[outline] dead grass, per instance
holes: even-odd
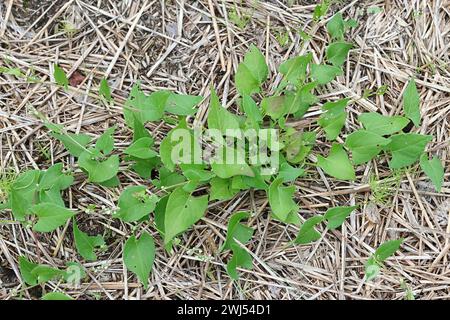
[[[249,44],[254,43],[264,52],[270,69],[269,92],[280,80],[276,67],[288,57],[312,51],[316,62],[321,59],[328,39],[323,27],[311,24],[314,1],[182,0],[95,1],[91,0],[45,1],[29,0],[29,9],[24,9],[22,1],[7,0],[0,2],[0,66],[17,67],[42,78],[42,83],[31,84],[10,75],[0,75],[0,173],[22,171],[28,168],[43,168],[60,161],[76,172],[76,182],[66,195],[67,205],[80,211],[77,220],[82,230],[105,235],[109,248],[95,263],[85,263],[89,277],[78,289],[66,288],[63,283],[50,282],[45,287],[46,292],[60,287],[75,298],[86,299],[405,299],[404,281],[418,299],[450,299],[450,186],[448,169],[441,194],[435,193],[427,178],[415,167],[399,176],[396,184],[386,184],[381,197],[375,197],[370,182],[390,178],[386,158],[358,167],[356,183],[336,181],[320,172],[311,171],[306,178],[297,181],[296,201],[304,218],[323,212],[330,206],[361,204],[340,230],[331,232],[312,245],[287,247],[286,243],[296,236],[296,228],[270,220],[268,201],[263,193],[247,191],[226,202],[211,203],[204,219],[183,236],[182,243],[172,256],[163,251],[160,236],[146,224],[140,225],[156,238],[158,250],[149,290],[145,292],[122,263],[122,244],[131,231],[131,225],[112,219],[111,214],[121,190],[129,184],[147,183],[128,170],[122,170],[120,191],[86,183],[74,161],[57,141],[53,140],[35,115],[36,111],[74,132],[83,132],[96,136],[111,125],[117,125],[116,146],[120,151],[131,142],[131,131],[124,125],[121,109],[132,85],[139,79],[144,90],[150,92],[162,88],[208,97],[210,83],[217,89],[224,105],[235,111],[236,92],[233,83],[235,70]],[[422,127],[417,131],[435,135],[429,150],[441,158],[446,168],[450,166],[450,4],[449,0],[363,1],[335,1],[331,12],[342,11],[346,17],[356,18],[360,25],[349,33],[356,45],[345,67],[345,73],[320,93],[321,103],[343,96],[357,99],[350,107],[346,133],[358,127],[355,117],[363,111],[377,111],[386,115],[402,113],[401,95],[409,78],[415,75],[421,98]],[[20,278],[17,263],[18,255],[26,255],[39,262],[61,267],[68,261],[79,261],[73,242],[70,224],[51,234],[37,234],[13,220],[10,211],[3,210],[0,216],[0,299],[40,297],[42,288],[27,289]],[[224,271],[228,254],[218,255],[218,248],[224,239],[228,218],[233,212],[245,209],[255,214],[250,225],[257,230],[249,247],[254,258],[254,271],[242,271],[240,281],[232,282]],[[374,282],[364,283],[364,263],[380,243],[401,236],[406,239],[400,254],[388,260],[382,274]],[[66,93],[52,84],[50,70],[51,63],[59,63],[69,74],[82,73],[84,81]],[[103,76],[109,76],[115,102],[111,108],[99,103],[95,89]],[[299,130],[316,128],[319,106],[314,106],[303,120],[289,123]],[[158,142],[170,128],[163,124],[148,124]],[[375,90],[383,85],[389,86],[386,95],[362,98],[365,89]],[[205,123],[208,106],[204,101],[195,119],[196,123]],[[70,35],[61,28],[63,20],[78,30]],[[289,42],[284,47],[277,41],[277,34],[289,35]],[[237,17],[250,20],[242,29],[233,24]],[[310,41],[303,42],[297,30],[303,30],[313,36]],[[379,14],[367,14],[367,8],[376,6],[385,10]],[[329,142],[321,141],[315,152],[326,152]]]

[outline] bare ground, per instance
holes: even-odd
[[[0,4],[0,66],[17,67],[44,80],[34,85],[10,75],[0,75],[0,168],[3,189],[12,175],[28,168],[44,169],[59,161],[75,171],[76,182],[65,195],[68,207],[79,210],[78,222],[82,231],[105,236],[109,248],[93,263],[83,263],[89,275],[78,289],[68,288],[64,283],[50,282],[44,287],[28,289],[19,277],[18,256],[25,255],[38,262],[62,268],[68,261],[81,261],[74,247],[70,223],[52,234],[39,234],[13,220],[9,210],[0,211],[0,299],[39,298],[43,291],[61,289],[75,298],[90,299],[404,299],[409,287],[417,299],[444,299],[450,297],[450,183],[448,169],[441,193],[437,193],[417,165],[374,191],[369,181],[387,179],[390,175],[385,158],[357,168],[357,181],[349,183],[335,180],[314,169],[296,183],[298,190],[295,196],[304,219],[325,211],[329,206],[361,204],[340,230],[328,233],[312,245],[286,246],[299,230],[270,219],[270,210],[264,193],[245,191],[229,201],[211,203],[205,217],[183,236],[173,255],[166,254],[156,231],[147,224],[139,225],[155,237],[158,250],[149,288],[146,292],[122,262],[122,246],[133,227],[110,217],[122,189],[131,184],[149,184],[124,167],[120,175],[121,188],[109,189],[86,183],[82,173],[60,143],[51,138],[36,115],[36,111],[73,132],[85,132],[95,137],[112,125],[118,126],[115,136],[117,150],[129,146],[132,133],[123,120],[122,107],[133,84],[139,80],[144,90],[150,93],[161,88],[209,97],[211,83],[217,89],[224,105],[235,111],[234,71],[251,43],[257,45],[265,54],[270,70],[270,78],[266,85],[268,92],[280,81],[277,66],[288,57],[312,51],[316,62],[322,58],[328,39],[323,25],[339,9],[345,16],[357,19],[360,24],[348,34],[355,45],[345,66],[345,73],[320,93],[320,104],[313,107],[303,120],[291,123],[297,129],[315,129],[321,104],[336,97],[349,97],[356,100],[350,107],[345,133],[359,127],[355,119],[362,111],[377,111],[386,115],[402,114],[401,95],[409,78],[415,75],[421,99],[422,126],[416,131],[435,135],[428,150],[442,159],[445,169],[450,166],[450,2],[445,0],[335,1],[325,19],[316,26],[312,22],[313,1],[176,0],[98,1],[91,0],[37,1],[2,0]],[[249,210],[255,215],[250,224],[256,231],[249,247],[254,259],[254,270],[241,270],[241,280],[232,282],[224,269],[229,254],[219,254],[218,249],[224,239],[229,215],[238,210]],[[364,282],[364,263],[381,242],[400,237],[406,238],[401,252],[387,261],[381,275],[372,282]],[[70,75],[76,74],[72,89],[66,92],[52,84],[51,66],[57,62]],[[109,77],[115,103],[111,108],[99,102],[96,89],[102,77]],[[161,140],[171,127],[163,123],[148,124],[157,141]],[[365,90],[375,90],[387,84],[385,96],[362,97]],[[205,122],[208,106],[206,98],[194,121]],[[321,139],[315,152],[327,152],[329,144]],[[77,30],[72,35],[61,28],[64,20]],[[310,41],[301,41],[299,29],[313,36]],[[381,13],[371,13],[371,6],[383,9]]]

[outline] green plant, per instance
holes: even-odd
[[[389,167],[397,173],[420,160],[420,165],[438,189],[442,186],[443,168],[438,158],[429,159],[424,150],[433,137],[414,133],[400,132],[412,120],[417,127],[420,123],[417,88],[412,80],[408,84],[403,97],[405,116],[383,116],[377,113],[362,113],[358,118],[363,128],[346,135],[342,133],[347,117],[347,109],[354,101],[347,97],[323,103],[316,130],[299,132],[287,124],[287,119],[301,119],[313,104],[320,102],[314,93],[343,73],[343,66],[354,45],[344,41],[346,31],[357,24],[337,14],[326,25],[331,41],[326,50],[325,60],[320,63],[312,63],[312,52],[288,59],[278,67],[282,79],[272,95],[267,95],[263,86],[269,72],[264,55],[253,44],[236,70],[235,81],[240,114],[233,113],[222,106],[219,98],[212,87],[205,128],[193,128],[186,119],[195,115],[204,97],[179,94],[161,90],[147,95],[136,82],[123,108],[125,123],[133,133],[133,140],[121,154],[115,150],[115,127],[108,128],[95,139],[88,134],[67,132],[62,126],[43,119],[52,136],[61,142],[87,177],[87,182],[112,188],[120,185],[119,170],[130,170],[152,183],[155,189],[149,190],[145,185],[127,186],[118,198],[118,209],[112,216],[130,224],[134,234],[141,226],[154,227],[159,234],[165,249],[170,253],[174,247],[183,245],[182,235],[204,216],[210,201],[230,199],[242,190],[252,189],[267,193],[272,219],[299,227],[299,232],[289,245],[308,244],[321,238],[322,234],[316,229],[325,223],[326,231],[338,229],[357,206],[344,206],[329,208],[323,215],[316,214],[303,221],[295,195],[297,188],[294,182],[307,171],[319,167],[328,175],[338,179],[352,181],[357,178],[355,166],[374,160],[379,156],[390,157]],[[63,172],[61,162],[45,171],[31,170],[22,173],[11,185],[8,192],[8,204],[16,220],[23,221],[34,213],[38,219],[33,227],[36,232],[49,232],[72,221],[76,249],[84,260],[96,260],[96,250],[104,248],[105,242],[101,236],[90,236],[80,231],[74,217],[76,212],[65,207],[61,192],[72,185],[73,177]],[[237,267],[252,268],[252,256],[244,245],[251,240],[254,230],[240,222],[251,217],[249,212],[237,212],[230,218],[226,239],[220,251],[231,250],[233,254],[227,265],[227,271],[232,279],[238,279]],[[155,260],[156,248],[154,237],[146,231],[129,237],[123,247],[123,260],[126,267],[136,275],[145,288]],[[401,243],[397,241],[381,245],[368,261],[368,279],[377,274],[384,260],[398,249]],[[46,266],[46,276],[41,277],[36,265],[22,261],[23,277],[33,284],[59,276],[60,272]],[[370,180],[375,201],[384,201],[387,196],[386,189],[401,180],[396,176],[378,181]],[[158,146],[146,126],[147,122],[162,122],[174,126]],[[198,152],[204,145],[216,147],[217,154],[212,155],[210,163],[199,162]],[[68,90],[68,80],[62,69],[55,65],[54,77],[57,84]],[[108,83],[103,78],[99,88],[99,96],[108,102],[112,99]],[[252,144],[242,143],[256,136],[260,139],[258,144],[269,151],[263,156],[252,149]],[[317,153],[314,149],[317,139],[332,145],[326,155]],[[323,2],[315,13],[316,17],[324,16],[330,2]],[[225,162],[222,158],[229,156],[242,161]],[[209,135],[198,137],[206,131]],[[180,148],[186,142],[188,148]]]
[[[367,260],[366,265],[365,273],[366,277],[366,281],[369,281],[377,277],[384,262],[388,258],[394,254],[400,247],[404,240],[405,239],[400,239],[396,240],[391,240],[384,243],[378,247],[373,255]]]

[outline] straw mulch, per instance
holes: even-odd
[[[348,109],[349,116],[343,135],[359,127],[356,117],[362,112],[375,111],[388,115],[402,114],[402,93],[409,78],[415,76],[421,99],[422,126],[414,131],[435,135],[428,151],[439,156],[447,169],[450,164],[450,1],[444,0],[334,1],[329,13],[317,26],[311,22],[315,1],[194,0],[138,0],[134,1],[60,0],[5,0],[0,3],[0,66],[16,67],[40,77],[44,82],[32,84],[11,75],[0,75],[0,170],[3,189],[13,174],[32,168],[44,169],[58,161],[75,170],[76,182],[66,194],[67,206],[78,210],[79,227],[86,232],[105,235],[108,246],[96,262],[84,264],[89,275],[76,290],[58,282],[50,282],[44,287],[27,288],[20,278],[17,258],[24,254],[34,261],[62,268],[68,261],[81,261],[74,247],[71,223],[50,234],[39,234],[13,220],[10,210],[0,211],[0,299],[39,298],[43,291],[62,290],[78,299],[402,299],[410,289],[417,299],[441,299],[450,297],[450,183],[448,169],[441,193],[437,193],[417,165],[397,176],[392,176],[385,157],[357,168],[357,180],[352,183],[338,181],[313,169],[297,183],[296,199],[304,219],[336,205],[361,205],[340,229],[327,234],[311,245],[286,246],[299,229],[270,220],[270,210],[265,193],[246,191],[227,202],[212,202],[205,217],[183,236],[173,255],[166,254],[155,230],[143,225],[156,239],[158,250],[149,288],[146,292],[122,263],[122,246],[133,226],[111,218],[122,189],[131,184],[149,184],[124,167],[120,174],[121,188],[110,189],[87,183],[84,175],[59,142],[51,138],[36,113],[42,114],[73,132],[84,132],[96,137],[110,126],[116,125],[116,149],[121,150],[129,145],[133,134],[123,121],[122,108],[132,85],[138,81],[147,93],[163,88],[206,97],[195,119],[198,123],[206,121],[211,83],[216,88],[224,105],[235,111],[234,73],[249,45],[256,44],[266,56],[271,78],[265,85],[269,92],[281,80],[276,67],[287,58],[312,50],[316,62],[321,61],[328,39],[324,25],[334,12],[341,11],[345,17],[356,18],[360,24],[347,35],[356,44],[345,66],[345,74],[319,92],[320,104],[312,107],[304,119],[290,124],[300,129],[315,129],[321,103],[337,98],[349,97],[356,100]],[[249,246],[254,259],[254,270],[241,270],[241,280],[232,282],[224,269],[230,255],[217,253],[223,241],[229,216],[239,210],[249,210],[255,214],[250,225],[257,230]],[[364,280],[364,263],[382,242],[400,237],[406,238],[400,252],[388,260],[379,277],[367,284]],[[67,92],[54,85],[50,69],[57,62],[72,77],[73,87]],[[110,108],[98,101],[97,88],[102,77],[109,78],[115,102]],[[166,123],[148,124],[157,142],[161,140],[170,128]],[[362,97],[365,90],[375,90],[387,84],[385,96]],[[330,144],[321,138],[314,152],[327,153]],[[302,43],[298,30],[303,30],[313,37]],[[374,180],[387,180],[374,191],[370,182]],[[75,33],[67,32],[67,27],[74,27]],[[383,10],[373,14],[373,6]]]

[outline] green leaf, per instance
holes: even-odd
[[[153,211],[159,199],[155,194],[149,195],[146,192],[147,188],[144,186],[130,186],[125,188],[119,198],[118,203],[119,209],[113,217],[118,218],[126,222],[138,221],[139,220]]]
[[[37,202],[36,191],[39,179],[41,172],[38,170],[28,170],[28,171],[21,173],[11,185],[11,190],[9,196],[9,200],[14,218],[19,221],[24,221],[26,215],[30,213],[30,208]]]
[[[99,93],[107,102],[111,102],[112,100],[111,91],[107,81],[105,78],[102,78],[101,83],[100,81]]]
[[[63,69],[59,67],[59,66],[55,64],[54,67],[54,71],[53,75],[56,83],[61,86],[66,90],[68,89],[68,86],[69,82],[67,77]]]
[[[334,42],[329,45],[326,52],[326,57],[329,62],[333,65],[337,67],[338,67],[342,66],[347,58],[348,53],[351,48],[352,48],[352,44],[351,43],[343,42]]]
[[[369,131],[363,130],[358,130],[346,137],[345,146],[352,151],[352,160],[355,165],[361,164],[370,161],[374,157],[379,154],[383,147],[390,143],[391,140]]]
[[[216,158],[215,156],[211,161],[211,168],[214,173],[220,178],[225,179],[240,175],[254,177],[255,175],[253,171],[250,167],[245,161],[244,157],[245,153],[244,151],[236,148],[224,147],[220,155],[220,151]],[[233,156],[234,156],[232,160],[227,158]],[[237,161],[240,159],[241,161]]]
[[[148,159],[156,157],[158,154],[157,152],[151,149],[154,143],[153,139],[149,137],[143,137],[132,143],[128,148],[124,150],[124,153],[135,157],[141,159]]]
[[[291,104],[289,103],[295,102],[295,106],[290,113],[294,113],[294,117],[298,119],[298,118],[302,118],[304,114],[308,111],[309,107],[314,104],[319,100],[315,95],[311,93],[311,90],[315,89],[318,83],[316,82],[312,82],[306,84],[298,89],[295,95],[289,95],[286,99],[286,104]],[[287,110],[292,110],[289,106]]]
[[[78,134],[70,133],[62,134],[55,132],[50,133],[50,135],[55,138],[62,142],[64,146],[69,152],[72,156],[77,157],[86,150],[86,146],[90,143],[91,137],[85,134]]]
[[[137,118],[139,122],[144,123],[150,121],[157,121],[161,119],[164,113],[168,99],[171,94],[171,92],[164,90],[155,92],[150,95],[146,95],[140,88],[139,84],[135,84],[132,89],[123,109],[125,120],[128,126],[133,127],[134,125],[134,119]]]
[[[72,217],[77,213],[74,212],[66,208],[56,205],[52,203],[43,203],[35,205],[30,210],[39,218],[37,223],[34,225],[33,230],[39,232],[50,232],[63,225]]]
[[[24,257],[20,255],[19,260],[19,268],[23,281],[27,284],[31,286],[37,285],[37,277],[31,272],[38,264],[33,263],[29,261]]]
[[[358,207],[356,206],[339,206],[341,207],[336,207],[328,209],[324,216],[324,219],[327,220],[327,228],[331,230],[333,230],[341,226],[345,220],[351,213],[353,211]]]
[[[41,297],[41,300],[54,300],[58,301],[69,300],[75,300],[69,296],[59,292],[50,292]]]
[[[178,115],[186,116],[196,114],[197,110],[196,106],[202,101],[203,97],[199,96],[185,95],[181,94],[171,93],[168,98],[166,102],[165,109],[163,109],[167,112]]]
[[[285,96],[272,96],[270,97],[265,97],[261,102],[261,107],[263,111],[264,109],[265,114],[269,116],[274,120],[276,120],[280,118],[287,113],[285,101]]]
[[[400,116],[384,116],[378,113],[375,112],[363,113],[357,118],[363,125],[367,130],[379,135],[390,135],[399,131],[403,129],[410,122],[407,118]]]
[[[298,208],[293,198],[296,189],[293,185],[288,187],[282,186],[283,180],[282,178],[276,178],[272,183],[269,188],[268,193],[269,203],[273,213],[274,217],[283,222],[287,221],[289,217],[289,213],[298,209]]]
[[[379,246],[376,250],[374,255],[375,259],[379,262],[383,262],[388,258],[394,254],[400,247],[404,240],[405,239],[401,238],[397,240],[391,240],[386,242]]]
[[[316,240],[320,239],[321,235],[314,227],[319,224],[323,221],[324,217],[320,215],[307,219],[301,227],[299,232],[295,240],[293,241],[297,244],[305,244],[316,241]]]
[[[286,159],[291,163],[297,164],[303,161],[307,156],[310,152],[315,143],[316,137],[316,132],[296,132],[289,136],[285,149],[286,155]]]
[[[211,98],[208,115],[207,121],[209,129],[219,129],[222,133],[226,133],[227,129],[240,129],[239,123],[235,115],[231,113],[227,110],[221,106],[219,99],[214,89],[211,87]]]
[[[116,176],[119,169],[119,159],[118,155],[113,155],[109,157],[103,161],[97,160],[90,152],[86,151],[79,156],[78,162],[79,166],[87,171],[89,176],[89,181],[98,183],[106,181]]]
[[[114,126],[112,127],[107,129],[97,140],[95,145],[95,149],[101,152],[105,155],[107,155],[113,151],[114,147],[114,142],[113,135],[115,131],[116,127]]]
[[[242,248],[237,244],[232,244],[231,247],[233,252],[233,256],[227,264],[227,272],[230,277],[234,280],[238,280],[239,278],[239,274],[238,274],[236,269],[237,267],[241,267],[247,269],[251,269],[252,267],[252,258],[250,254],[244,249]]]
[[[208,202],[208,195],[197,197],[192,196],[190,193],[186,192],[180,187],[172,192],[168,199],[165,215],[165,232],[164,241],[165,245],[169,244],[177,235],[185,231],[198,221],[204,214],[207,208]]]
[[[141,138],[151,138],[151,136],[147,129],[145,128],[144,124],[140,122],[136,115],[133,115],[134,120],[133,123],[132,130],[133,128],[133,143]]]
[[[293,84],[298,84],[306,79],[306,73],[308,64],[312,61],[312,52],[304,55],[291,58],[286,61],[279,66],[279,72],[282,73],[287,81]]]
[[[235,189],[232,187],[231,180],[229,179],[223,179],[219,177],[215,177],[211,179],[210,183],[211,187],[210,192],[210,200],[228,200],[234,197],[239,191],[239,189]]]
[[[145,231],[138,240],[135,236],[131,236],[126,242],[124,246],[123,253],[123,260],[126,267],[137,276],[140,281],[144,286],[146,291],[148,287],[148,279],[154,262],[155,256],[155,246],[153,238]]]
[[[317,84],[326,84],[332,81],[336,76],[344,74],[343,73],[343,71],[338,67],[324,64],[319,65],[317,64],[312,64],[311,67],[311,77],[319,83]]]
[[[241,95],[245,94],[249,95],[260,92],[260,85],[267,79],[268,73],[268,68],[265,61],[265,58],[256,46],[251,45],[249,50],[246,54],[243,61],[238,66],[235,78],[235,84],[238,91]]]
[[[279,171],[278,177],[282,179],[284,183],[285,182],[290,182],[295,181],[298,177],[302,176],[305,172],[303,168],[295,167],[291,166],[286,162],[281,164]]]
[[[435,187],[437,192],[440,192],[444,179],[444,169],[440,160],[438,157],[434,157],[430,161],[425,153],[420,157],[420,165],[422,169],[425,173],[431,180],[433,183]]]
[[[243,244],[247,243],[252,237],[255,230],[251,228],[240,223],[240,221],[244,219],[248,219],[251,215],[247,212],[237,212],[231,216],[229,220],[226,239],[220,250],[223,251],[228,249],[232,250],[232,244],[237,242],[236,240]]]
[[[201,163],[201,159],[197,159],[200,154],[200,148],[197,137],[194,134],[193,130],[187,128],[186,118],[182,118],[177,127],[173,128],[161,142],[159,150],[161,161],[168,170],[173,171],[176,164],[183,163],[189,164],[194,163]]]
[[[72,175],[68,174],[62,174],[63,167],[63,163],[57,163],[41,173],[38,186],[38,191],[43,191],[52,189],[56,189],[58,191],[66,189],[72,185],[74,179]]]
[[[365,271],[366,281],[369,281],[375,278],[379,275],[381,269],[379,264],[373,256],[371,257],[370,257],[366,263],[365,267]]]
[[[88,260],[93,261],[97,260],[97,257],[95,253],[95,248],[104,246],[105,242],[102,236],[99,235],[95,236],[90,236],[79,229],[77,224],[75,220],[73,222],[73,231],[75,243],[78,252],[84,259]]]
[[[252,123],[256,124],[256,127],[260,127],[257,125],[263,121],[263,117],[260,110],[253,99],[252,100],[251,96],[247,95],[244,94],[242,98],[242,107],[244,112],[248,117]]]
[[[420,108],[420,97],[416,87],[415,79],[411,79],[408,84],[403,94],[403,106],[405,114],[408,118],[412,120],[415,126],[419,126],[421,121]]]
[[[345,30],[345,23],[341,13],[339,12],[338,12],[329,20],[326,26],[327,30],[327,31],[332,38],[340,40],[343,39]]]
[[[355,180],[355,172],[353,167],[349,159],[347,154],[343,148],[343,146],[339,144],[333,144],[327,158],[325,158],[320,155],[317,156],[317,165],[321,168],[328,174],[338,179],[345,180]]]
[[[216,175],[210,171],[205,169],[206,166],[203,164],[180,164],[180,167],[183,173],[183,174],[187,179],[191,181],[202,182],[206,182],[208,181]]]
[[[391,142],[385,148],[392,153],[392,158],[388,165],[392,169],[398,169],[412,164],[418,160],[423,152],[427,143],[431,141],[433,137],[429,135],[424,135],[412,133],[408,133],[406,134],[402,133],[391,136]]]
[[[344,126],[346,120],[347,114],[345,109],[350,99],[343,99],[333,102],[328,102],[323,105],[322,108],[325,112],[321,114],[321,115],[318,121],[319,125],[323,128],[326,134],[326,138],[329,140],[335,140]]]

